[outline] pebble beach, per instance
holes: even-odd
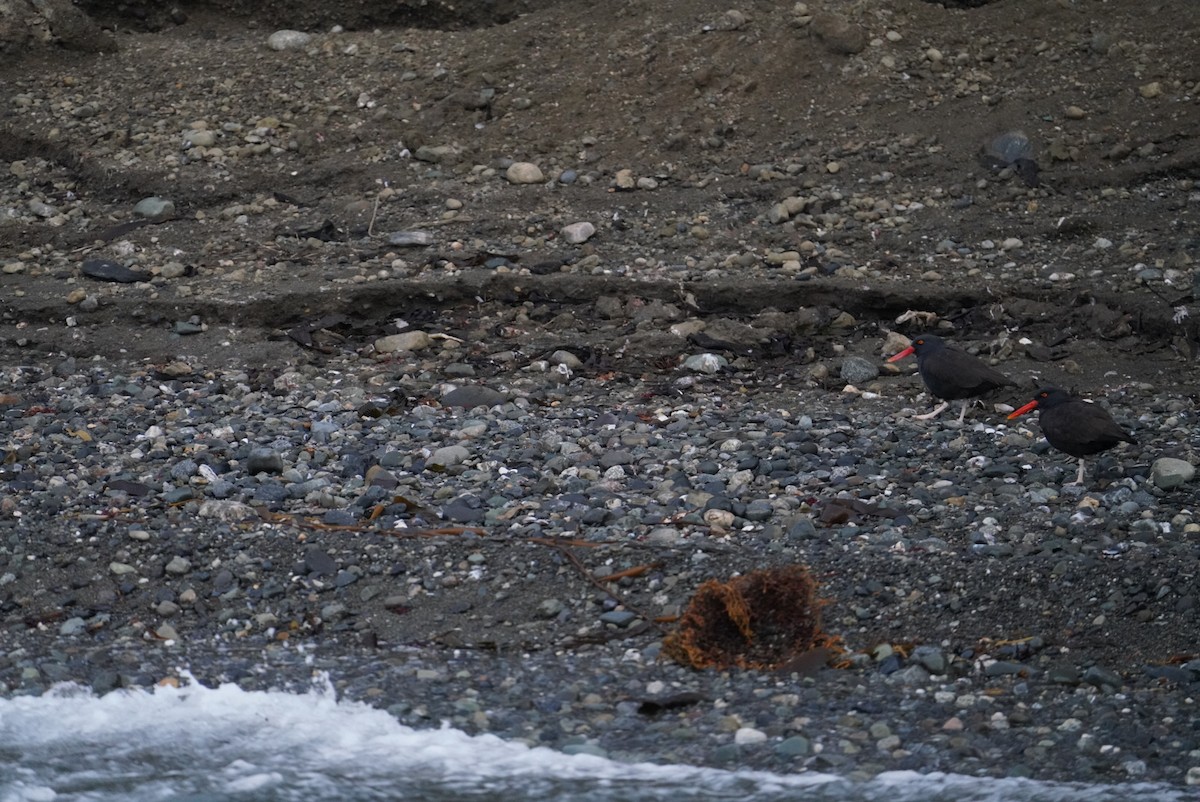
[[[0,356],[0,696],[44,696],[75,682],[96,694],[190,684],[299,692],[330,684],[339,699],[364,702],[421,731],[441,727],[618,760],[871,778],[904,770],[1116,786],[1200,788],[1200,535],[1195,364],[1200,340],[1194,63],[1195,16],[1188,3],[1030,3],[1018,36],[1006,3],[742,7],[692,0],[609,9],[575,2],[493,3],[473,16],[435,4],[347,4],[333,20],[325,3],[266,4],[251,16],[232,0],[134,13],[50,3],[45,18],[0,1],[0,79]],[[817,581],[821,630],[837,648],[772,670],[681,666],[668,639],[703,583],[800,565]],[[1075,487],[1076,461],[1045,442],[1036,415],[1006,419],[1049,383],[1100,404],[1133,439],[1088,460],[1085,482]],[[930,331],[1013,380],[969,407],[920,421],[935,404],[910,361],[888,360]]]

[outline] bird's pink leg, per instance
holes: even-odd
[[[943,401],[932,411],[928,413],[914,416],[914,420],[929,420],[936,417],[949,407],[949,402]]]
[[[1084,483],[1085,462],[1083,458],[1079,458],[1079,462],[1076,480],[1066,484],[1070,485],[1083,485]]]

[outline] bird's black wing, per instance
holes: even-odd
[[[922,374],[931,388],[953,386],[969,394],[976,392],[982,393],[999,386],[1015,385],[1008,377],[967,353],[953,349],[947,348],[940,352],[938,359],[928,360],[922,367]]]
[[[1120,427],[1103,407],[1077,399],[1066,404],[1047,410],[1042,419],[1043,432],[1054,447],[1074,456],[1082,456],[1097,453],[1112,447],[1121,441],[1136,442],[1130,434]]]

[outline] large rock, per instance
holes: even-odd
[[[0,0],[0,53],[14,53],[41,45],[55,45],[86,52],[108,52],[117,50],[116,41],[94,20],[69,0]]]
[[[822,13],[813,17],[810,28],[812,34],[830,51],[838,54],[849,55],[861,52],[867,46],[867,35],[862,27],[837,14],[831,13]]]
[[[506,177],[509,182],[515,184],[537,184],[541,183],[545,180],[542,172],[539,167],[535,164],[527,162],[516,162],[511,165],[506,172]]]
[[[1181,459],[1165,457],[1156,460],[1152,466],[1152,479],[1156,487],[1164,490],[1174,488],[1191,481],[1195,477],[1196,471],[1195,467],[1189,462]]]

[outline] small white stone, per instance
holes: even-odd
[[[453,466],[461,463],[469,457],[470,453],[467,448],[457,445],[441,447],[434,451],[430,456],[428,460],[429,464],[445,466]]]
[[[177,641],[181,638],[173,626],[167,623],[164,623],[155,630],[155,634],[158,639],[167,642]]]
[[[537,184],[544,182],[544,176],[541,170],[537,165],[527,162],[516,162],[510,166],[506,172],[506,177],[509,182],[513,184]]]
[[[202,503],[198,511],[198,517],[205,518],[214,518],[228,523],[232,523],[249,520],[258,517],[258,512],[251,506],[242,502],[233,500],[210,499]]]
[[[569,224],[560,229],[560,234],[565,242],[571,244],[582,244],[592,237],[596,231],[595,227],[591,222],[583,221]]]
[[[718,372],[729,363],[723,356],[707,353],[690,356],[685,360],[684,367],[688,370],[701,373],[714,374]]]
[[[632,170],[625,168],[616,172],[613,183],[615,187],[620,190],[631,190],[637,185]]]
[[[579,369],[583,364],[581,360],[571,352],[559,349],[552,353],[549,359],[549,363],[557,365],[564,365],[570,369]]]
[[[183,136],[183,141],[185,146],[200,147],[210,147],[214,145],[216,141],[216,133],[208,130],[187,130]]]
[[[735,732],[734,739],[734,744],[745,745],[764,743],[768,737],[765,733],[758,729],[747,727],[741,727]]]
[[[268,38],[267,43],[268,47],[276,51],[295,50],[304,48],[312,39],[311,35],[300,31],[284,29],[272,33]]]
[[[433,342],[427,332],[419,331],[404,332],[379,338],[374,343],[376,352],[387,353],[421,350],[428,347]]]

